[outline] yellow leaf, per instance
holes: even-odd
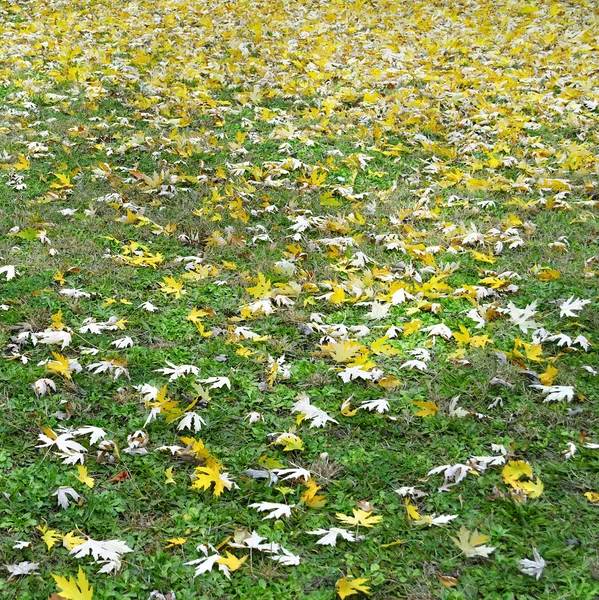
[[[304,449],[303,442],[298,436],[294,435],[283,435],[274,443],[279,445],[283,445],[283,451],[291,451],[298,450],[300,451]]]
[[[234,571],[238,570],[241,566],[247,559],[247,554],[240,559],[233,555],[227,551],[226,556],[220,558],[215,561],[219,564],[225,565],[230,571]]]
[[[177,546],[182,545],[187,541],[187,538],[179,537],[180,538],[175,538],[169,539],[166,541],[170,543],[164,547],[166,549]]]
[[[454,337],[458,343],[466,345],[469,344],[470,340],[470,335],[467,329],[462,325],[459,325],[461,333],[455,332],[453,332]]]
[[[194,307],[187,316],[186,319],[195,323],[200,322],[202,318],[206,317],[211,315],[207,311],[200,309]]]
[[[163,277],[164,282],[159,282],[162,292],[166,294],[174,294],[175,299],[179,299],[182,295],[187,293],[183,288],[183,281],[179,280],[179,282],[170,276]]]
[[[352,410],[351,409],[350,399],[346,399],[342,404],[341,409],[341,414],[347,417],[353,417],[358,412],[359,408],[359,407]]]
[[[538,362],[542,360],[541,358],[542,354],[542,348],[541,344],[526,344],[525,349],[526,356],[529,360]]]
[[[411,403],[423,410],[416,411],[415,416],[426,417],[433,417],[439,410],[439,408],[434,402],[428,401],[419,402],[421,401],[415,401]]]
[[[51,549],[61,538],[62,536],[55,530],[48,529],[47,526],[38,526],[36,527],[42,534],[41,538],[47,546],[47,549]]]
[[[476,261],[483,262],[491,264],[495,263],[498,259],[492,255],[487,255],[474,250],[472,250],[472,254]]]
[[[540,497],[544,490],[544,486],[541,480],[537,476],[536,482],[531,481],[523,482],[517,482],[516,487],[524,490],[529,497],[534,499]]]
[[[175,484],[176,482],[174,478],[173,477],[173,468],[172,466],[167,469],[164,472],[165,478],[166,476],[165,484]]]
[[[336,362],[345,363],[355,360],[357,354],[365,348],[358,342],[350,340],[343,342],[333,342],[320,347]]]
[[[336,582],[337,593],[342,600],[347,597],[357,594],[361,592],[367,595],[369,594],[370,588],[365,585],[370,579],[364,578],[358,578],[350,580],[345,577]]]
[[[348,516],[341,513],[336,513],[337,520],[350,525],[360,525],[368,528],[373,527],[380,522],[384,518],[381,516],[375,516],[367,512],[360,509],[353,509],[353,516]]]
[[[88,476],[88,471],[87,466],[81,465],[77,467],[78,474],[74,475],[78,480],[86,485],[90,488],[94,488],[94,478]]]
[[[93,596],[93,586],[91,588],[83,570],[79,567],[76,581],[71,575],[68,580],[64,577],[53,574],[52,575],[58,587],[60,596],[66,600],[92,600]]]
[[[409,520],[416,520],[420,519],[420,515],[418,511],[416,506],[411,504],[409,499],[407,497],[404,501]]]
[[[386,343],[389,339],[387,335],[383,337],[378,339],[371,343],[370,347],[373,353],[379,355],[390,356],[402,354],[400,350]]]
[[[561,274],[560,270],[548,269],[542,269],[537,274],[537,278],[541,281],[545,282],[558,279],[560,278]]]
[[[539,380],[542,385],[549,386],[553,384],[554,379],[559,370],[552,365],[548,365],[546,371],[539,375]]]
[[[403,336],[405,337],[409,336],[418,331],[420,327],[424,322],[418,319],[415,319],[403,325]]]
[[[583,494],[588,500],[590,502],[594,504],[599,503],[599,493],[590,491]]]
[[[441,573],[437,573],[437,577],[441,584],[446,587],[455,587],[459,584],[457,578],[440,574]]]
[[[54,373],[61,375],[70,380],[72,371],[69,365],[69,360],[67,357],[54,352],[51,352],[55,360],[49,361],[46,365],[47,370]]]
[[[259,272],[257,276],[257,282],[254,287],[246,288],[246,291],[250,294],[256,299],[260,299],[265,297],[270,296],[271,286],[271,281],[265,278],[262,272]]]
[[[490,538],[484,534],[480,534],[477,530],[470,531],[463,526],[459,530],[457,538],[450,538],[456,546],[458,546],[467,557],[475,557],[477,556],[488,557],[496,548],[484,545]]]
[[[532,477],[532,468],[527,462],[519,460],[517,461],[511,461],[502,469],[502,476],[505,483],[512,486],[520,486],[519,480],[524,476],[528,478]]]
[[[69,551],[75,547],[84,543],[86,539],[82,537],[76,535],[74,531],[71,531],[64,535],[62,539],[62,545]]]
[[[345,300],[345,291],[342,285],[333,285],[333,293],[329,296],[328,301],[334,304],[342,304]]]

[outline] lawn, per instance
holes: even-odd
[[[11,600],[372,599],[599,599],[599,244],[599,12],[587,1],[386,0],[94,1],[0,1],[0,598]]]

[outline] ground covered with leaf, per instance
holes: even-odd
[[[0,2],[0,385],[0,597],[8,599],[313,599],[365,597],[380,599],[569,598],[583,600],[599,597],[598,275],[599,21],[592,1],[323,1],[71,1]]]

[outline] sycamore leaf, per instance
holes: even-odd
[[[163,282],[158,282],[161,287],[161,291],[166,294],[174,294],[175,299],[179,299],[182,295],[187,293],[183,288],[184,283],[180,279],[179,281],[175,280],[172,276],[167,276],[163,277]]]
[[[369,528],[373,527],[380,522],[384,518],[381,516],[376,516],[360,509],[353,509],[353,516],[349,516],[341,513],[336,513],[337,520],[349,525],[361,526]]]
[[[86,485],[90,488],[93,488],[95,480],[92,477],[88,476],[88,470],[86,466],[82,465],[77,467],[78,474],[74,475],[78,480]]]
[[[532,475],[532,469],[530,464],[524,461],[519,460],[517,461],[511,461],[502,469],[502,476],[505,483],[512,486],[519,485],[519,480],[523,477],[530,478]]]
[[[238,570],[241,566],[247,559],[248,555],[243,556],[240,559],[228,552],[227,552],[225,557],[220,556],[217,560],[217,564],[223,565],[227,567],[229,571],[234,571]]]
[[[534,577],[539,580],[541,576],[546,565],[546,563],[539,553],[536,548],[533,547],[533,556],[534,560],[524,559],[518,561],[520,565],[520,571],[525,574]]]
[[[259,512],[263,512],[270,511],[269,514],[262,518],[263,520],[272,519],[279,519],[284,516],[289,517],[291,516],[291,509],[295,507],[295,505],[291,505],[268,502],[262,502],[260,503],[254,503],[249,505],[250,508],[255,508]]]
[[[342,600],[347,597],[358,594],[360,592],[369,595],[370,588],[365,585],[370,579],[364,578],[357,578],[350,580],[345,577],[336,582],[337,593]]]
[[[52,548],[60,539],[61,535],[55,530],[48,529],[47,526],[38,526],[36,527],[42,534],[41,538],[46,545],[48,550]]]
[[[271,288],[271,281],[265,278],[263,273],[259,272],[257,276],[257,282],[254,287],[246,288],[246,291],[250,294],[256,299],[261,299],[270,296]]]
[[[55,360],[49,361],[46,365],[47,370],[54,373],[61,375],[70,380],[72,371],[70,367],[69,360],[67,357],[54,352],[51,352]]]
[[[68,580],[64,577],[53,574],[52,575],[58,587],[60,596],[66,600],[92,600],[93,596],[93,587],[90,586],[85,574],[79,566],[77,579],[70,576]]]
[[[411,403],[423,410],[416,411],[415,416],[426,417],[433,417],[439,411],[439,407],[435,403],[431,401],[415,401]]]
[[[484,534],[480,534],[477,530],[470,531],[463,526],[459,530],[457,538],[451,538],[454,544],[464,553],[466,557],[488,557],[496,548],[484,545],[490,538]]]
[[[599,492],[589,491],[590,492],[585,492],[584,495],[590,503],[595,504],[599,503]]]
[[[579,312],[584,308],[584,306],[591,303],[591,300],[585,299],[576,298],[572,296],[562,303],[560,307],[560,317],[577,317]]]

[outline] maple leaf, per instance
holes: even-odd
[[[590,503],[595,504],[599,503],[599,492],[589,491],[590,492],[585,492],[584,495]]]
[[[412,404],[422,409],[416,412],[414,416],[427,417],[434,417],[439,410],[439,407],[435,403],[431,401],[413,401]]]
[[[524,559],[519,560],[520,567],[520,571],[525,574],[534,577],[539,580],[541,576],[546,565],[546,563],[539,553],[536,548],[533,547],[533,556],[534,560]]]
[[[174,294],[175,299],[179,299],[182,295],[187,293],[183,288],[184,283],[180,279],[179,281],[175,280],[173,276],[167,276],[163,277],[163,282],[158,282],[161,287],[161,291],[166,294]]]
[[[368,595],[370,591],[369,587],[365,585],[369,580],[368,578],[357,578],[349,580],[345,577],[336,582],[337,593],[342,600],[347,597],[358,594],[360,592]]]
[[[337,546],[337,538],[340,537],[347,541],[352,542],[356,540],[355,535],[350,531],[340,528],[333,527],[329,529],[318,529],[314,531],[307,532],[308,535],[314,535],[323,536],[315,543],[319,545],[332,546]]]
[[[93,600],[93,587],[90,586],[85,574],[79,566],[77,580],[71,576],[68,578],[52,574],[53,579],[55,580],[58,587],[60,596],[66,600]]]
[[[68,379],[71,379],[72,370],[70,366],[69,359],[66,357],[57,353],[51,352],[55,360],[49,361],[46,365],[47,370],[52,372],[63,376]]]
[[[227,551],[226,557],[219,557],[216,562],[220,565],[224,565],[230,571],[235,571],[239,569],[243,563],[247,560],[248,556],[246,555],[240,558],[240,559]]]
[[[516,307],[512,302],[508,303],[506,311],[512,322],[519,327],[522,332],[526,334],[529,329],[536,329],[539,325],[530,319],[536,314],[536,308],[537,302],[535,301],[528,305],[523,310]]]
[[[463,526],[459,530],[457,538],[451,538],[454,544],[464,553],[466,557],[488,557],[496,548],[484,545],[490,538],[484,534],[480,534],[477,530],[470,531]]]
[[[61,536],[56,530],[49,529],[45,526],[39,526],[35,527],[42,533],[41,539],[46,545],[48,550],[50,549],[60,540]]]
[[[254,503],[249,505],[250,508],[255,508],[259,512],[272,511],[262,519],[264,520],[271,519],[278,519],[284,516],[289,517],[291,516],[291,509],[295,507],[295,505],[291,505],[268,502],[263,502],[259,503]]]
[[[576,298],[572,296],[562,303],[560,307],[560,317],[577,317],[579,312],[584,308],[584,306],[591,303],[591,300],[585,299]]]
[[[57,496],[57,500],[60,507],[64,509],[68,508],[70,504],[69,497],[76,502],[79,502],[80,498],[79,494],[72,488],[67,486],[61,486],[51,495]]]
[[[264,274],[262,272],[258,272],[256,285],[254,287],[246,288],[246,291],[250,294],[256,299],[261,299],[270,296],[271,290],[271,281],[265,278]]]
[[[337,519],[346,524],[365,527],[369,528],[373,527],[380,522],[384,518],[381,516],[376,516],[360,509],[353,509],[353,516],[345,515],[341,513],[336,513]]]
[[[527,462],[519,460],[517,461],[511,461],[502,469],[502,476],[505,483],[512,486],[519,485],[519,480],[523,477],[531,478],[532,474],[532,468]]]
[[[554,386],[536,385],[530,385],[531,388],[540,390],[545,396],[543,402],[545,403],[555,401],[564,401],[571,402],[574,397],[574,387],[570,386]]]
[[[28,561],[24,561],[14,564],[8,564],[4,567],[9,571],[10,575],[9,580],[14,577],[23,576],[36,573],[39,567],[39,563],[32,562]]]
[[[86,485],[90,488],[93,488],[95,480],[92,477],[88,476],[88,470],[86,466],[82,465],[77,467],[78,474],[74,475],[78,480]]]
[[[287,452],[296,450],[300,451],[304,449],[303,442],[296,434],[286,433],[279,436],[273,443],[274,444],[283,445],[283,451]]]

